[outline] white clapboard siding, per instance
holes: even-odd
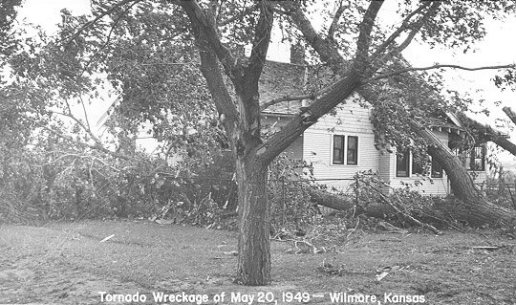
[[[371,114],[369,106],[359,97],[355,95],[347,100],[346,103],[339,105],[335,108],[334,114],[328,114],[319,119],[317,123],[310,127],[310,130],[321,130],[337,133],[341,132],[354,133],[362,133],[373,134],[373,126],[370,120],[370,114]]]
[[[303,142],[303,158],[308,164],[312,164],[314,171],[314,175],[319,184],[325,184],[329,187],[334,187],[339,190],[348,191],[350,186],[353,182],[353,177],[357,172],[370,170],[377,172],[379,167],[380,153],[375,149],[373,127],[369,118],[370,114],[370,110],[361,106],[355,102],[349,102],[343,106],[338,108],[335,115],[329,114],[322,118],[315,124],[305,131]],[[333,146],[333,135],[354,136],[358,137],[358,156],[357,165],[337,164],[333,164],[332,160]]]

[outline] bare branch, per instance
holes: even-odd
[[[224,26],[229,24],[237,20],[240,20],[245,16],[251,13],[257,8],[257,4],[255,4],[251,6],[244,9],[240,12],[232,17],[222,21],[217,24],[219,26]]]
[[[371,38],[371,33],[374,26],[376,17],[384,1],[371,1],[365,13],[362,21],[359,26],[359,34],[357,42],[356,58],[359,65],[364,64],[368,62],[369,54],[369,50]]]
[[[91,126],[89,122],[88,115],[85,107],[84,100],[79,96],[80,101],[82,106],[83,112],[88,130],[92,131],[91,130]]]
[[[43,129],[69,142],[82,147],[97,150],[117,158],[125,160],[131,160],[128,156],[120,154],[116,152],[112,151],[97,143],[95,145],[91,145],[77,140],[72,137],[72,136],[64,134],[62,131],[58,131],[53,129],[46,126],[42,126]]]
[[[92,26],[98,21],[111,13],[118,8],[123,6],[129,3],[134,3],[131,5],[133,5],[139,2],[142,2],[144,0],[122,0],[114,5],[109,9],[101,13],[96,17],[94,19],[87,22],[78,29],[73,35],[68,38],[66,43],[70,43],[72,41],[77,37],[83,32]]]
[[[388,46],[392,44],[395,40],[398,37],[406,30],[409,28],[409,22],[411,18],[417,14],[418,14],[424,9],[430,5],[430,2],[422,2],[422,4],[415,10],[405,17],[405,18],[402,22],[401,26],[400,26],[379,46],[372,56],[374,58],[378,57],[383,53],[384,53]]]
[[[490,70],[505,69],[509,68],[516,69],[516,64],[487,66],[475,67],[471,68],[458,65],[448,64],[436,64],[431,66],[425,67],[413,67],[399,70],[387,73],[384,73],[374,77],[368,79],[364,82],[370,82],[381,79],[388,78],[392,76],[410,72],[415,71],[423,71],[442,68],[447,68],[464,70],[469,71]]]
[[[92,130],[85,125],[81,120],[76,117],[71,113],[64,113],[52,111],[49,112],[55,114],[70,118],[71,119],[77,123],[90,137],[96,144],[98,146],[102,147],[103,145],[100,139],[93,134]]]
[[[502,109],[504,112],[513,123],[516,124],[516,113],[510,108],[506,106],[507,107],[503,107]]]
[[[245,81],[256,86],[256,89],[264,66],[268,48],[270,43],[271,32],[273,24],[273,12],[270,6],[267,2],[260,2],[260,16],[255,28],[255,35],[254,39],[248,67],[245,72]]]
[[[282,6],[285,10],[289,12],[288,14],[296,26],[301,32],[308,43],[314,48],[321,58],[322,61],[328,63],[332,67],[340,67],[344,61],[336,48],[327,40],[321,37],[320,33],[317,33],[309,20],[301,8],[299,2],[289,1],[282,1],[277,4]]]
[[[380,64],[385,63],[402,52],[406,48],[408,47],[414,38],[420,31],[424,23],[424,21],[433,18],[437,14],[439,6],[442,4],[438,1],[436,2],[432,2],[431,6],[425,14],[416,22],[409,27],[411,29],[404,41],[398,46],[394,48],[388,53],[383,56],[381,60],[379,60]]]
[[[328,30],[327,37],[330,41],[334,41],[334,35],[336,30],[338,26],[339,21],[346,7],[343,3],[344,1],[345,0],[340,0],[339,5],[335,13],[331,24]]]
[[[123,15],[127,13],[131,8],[139,2],[140,1],[135,1],[126,8],[123,13],[120,14],[114,21],[106,38],[106,41],[97,49],[97,53],[101,54],[100,51],[104,49],[108,46],[111,41],[112,34],[113,34],[115,29],[120,21]],[[102,59],[97,59],[98,56],[94,56],[89,60],[88,60],[84,66],[82,71],[81,76],[85,74],[88,68],[93,62],[98,61],[96,62],[101,62],[107,58],[108,54],[107,53],[100,57]]]
[[[55,159],[50,162],[51,163],[55,163],[65,158],[69,157],[73,157],[79,159],[91,159],[92,163],[95,161],[99,163],[100,163],[106,167],[108,167],[117,172],[123,171],[121,170],[123,169],[119,169],[112,166],[105,162],[101,159],[91,155],[85,155],[72,153],[68,153],[57,151],[57,153],[63,153],[63,155],[61,155]],[[50,153],[56,153],[56,151],[52,152]]]
[[[260,106],[260,111],[262,111],[272,106],[283,102],[290,101],[299,100],[310,99],[312,100],[316,98],[316,94],[311,94],[307,95],[295,96],[286,95],[269,101],[264,103]]]
[[[193,66],[199,64],[195,62],[157,62],[151,63],[153,62],[150,62],[146,63],[140,63],[136,65],[143,66],[184,66],[191,65]]]

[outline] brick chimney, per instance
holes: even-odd
[[[297,44],[291,44],[290,49],[290,63],[294,64],[305,65],[305,47],[299,43],[295,43]]]

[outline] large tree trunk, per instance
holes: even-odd
[[[266,194],[267,166],[240,158],[237,158],[237,175],[239,204],[238,208],[240,221],[239,226],[239,240],[238,247],[239,251],[236,282],[240,284],[251,285],[265,285],[270,282],[271,262],[269,234],[270,236],[270,208],[268,203]]]
[[[507,226],[511,225],[516,219],[516,211],[509,210],[493,204],[487,201],[479,192],[475,186],[472,178],[460,161],[458,157],[454,156],[448,148],[429,130],[425,128],[417,128],[419,134],[429,145],[428,150],[429,154],[444,168],[450,181],[452,190],[457,198],[464,202],[464,205],[457,205],[455,208],[461,213],[452,213],[458,215],[470,224],[477,226],[488,224],[498,226],[498,225]]]

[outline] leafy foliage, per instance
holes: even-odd
[[[268,190],[269,198],[271,205],[272,224],[275,230],[287,227],[294,227],[297,229],[303,228],[304,224],[311,223],[318,212],[311,201],[308,192],[309,182],[313,180],[313,176],[311,175],[310,168],[304,161],[293,159],[286,153],[281,153],[270,166]]]

